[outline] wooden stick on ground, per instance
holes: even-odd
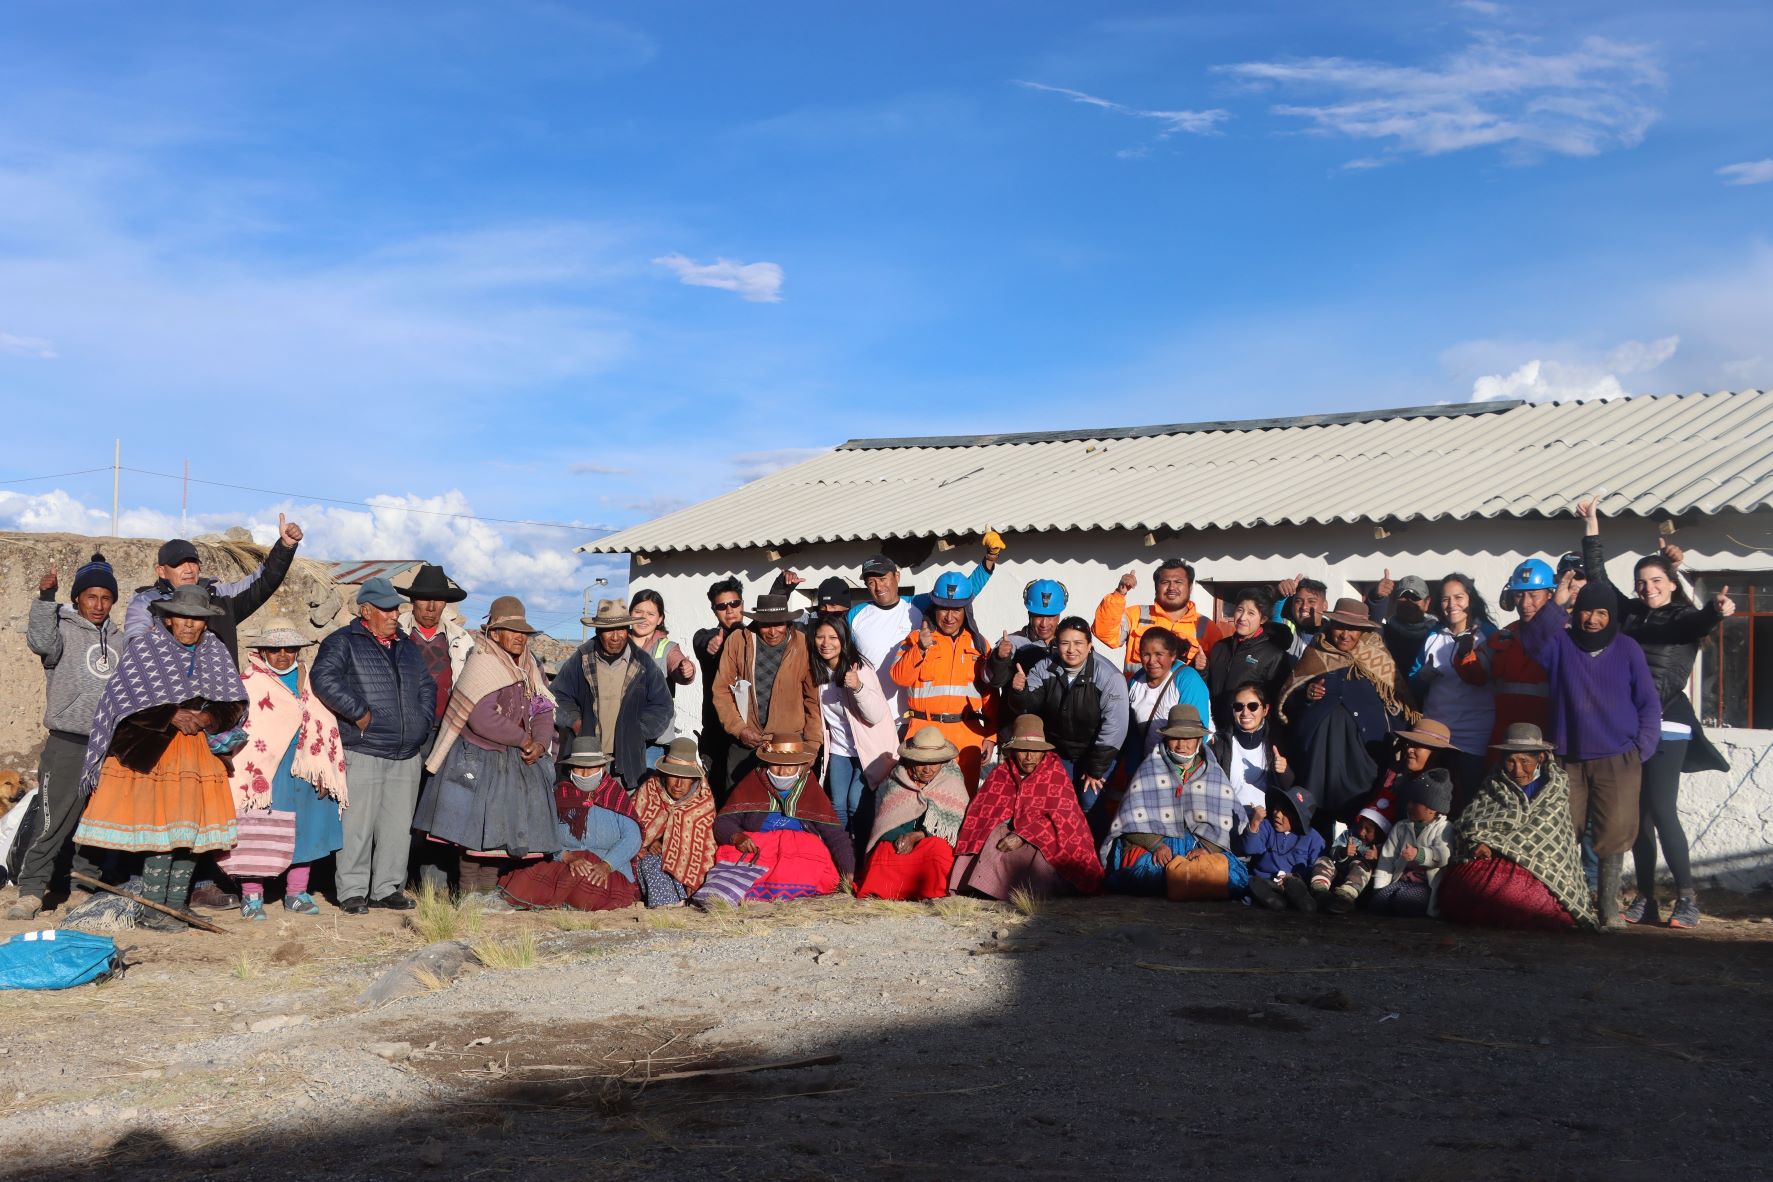
[[[841,1055],[830,1054],[817,1057],[722,1068],[711,1068],[672,1072],[653,1076],[647,1082],[652,1083],[705,1077],[724,1076],[774,1070],[830,1065],[840,1061]]]
[[[175,917],[188,924],[202,930],[218,934],[226,934],[225,929],[210,923],[191,914],[135,895],[78,871],[71,871],[71,877],[75,880],[95,888],[133,900],[147,907]]]

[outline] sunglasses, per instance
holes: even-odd
[[[714,610],[719,611],[723,611],[737,609],[742,607],[742,600],[734,600],[732,601],[720,602],[712,605]]]
[[[1400,592],[1397,597],[1399,600],[1414,602],[1421,602],[1423,597],[1413,592]]]
[[[1231,708],[1234,713],[1251,713],[1256,712],[1263,707],[1260,702],[1234,702]]]
[[[298,647],[273,647],[260,650],[271,653],[287,655],[292,654],[299,654],[300,650]]]

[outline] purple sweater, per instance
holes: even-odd
[[[1634,749],[1643,760],[1654,754],[1660,742],[1661,702],[1641,647],[1621,633],[1597,655],[1585,653],[1569,638],[1567,611],[1551,601],[1529,622],[1519,626],[1518,635],[1529,656],[1546,670],[1551,691],[1548,739],[1559,754],[1574,761],[1617,756]]]

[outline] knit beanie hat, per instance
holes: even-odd
[[[108,590],[115,601],[118,595],[118,586],[112,568],[101,553],[94,553],[88,563],[82,566],[76,571],[70,599],[77,600],[87,589],[98,588]]]
[[[1453,793],[1453,785],[1449,773],[1443,769],[1436,768],[1427,770],[1413,779],[1409,791],[1409,798],[1412,802],[1421,804],[1444,816],[1450,811]]]

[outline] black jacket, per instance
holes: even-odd
[[[720,653],[708,654],[706,647],[713,634],[723,630],[719,624],[695,631],[692,638],[694,657],[700,669],[703,699],[701,736],[703,742],[714,741],[725,734],[723,727],[713,701],[714,684],[720,665]],[[731,629],[726,629],[727,640],[731,639],[731,634],[744,626],[742,622]]]
[[[1024,690],[1009,690],[1002,695],[1005,706],[1015,714],[1037,714],[1044,720],[1046,739],[1053,744],[1061,758],[1072,762],[1075,776],[1105,777],[1118,757],[1125,738],[1129,715],[1124,689],[1117,698],[1112,691],[1116,685],[1124,686],[1124,679],[1114,664],[1093,651],[1082,671],[1068,683],[1056,655],[1049,655],[1044,646],[1037,646],[1042,658]]]
[[[211,578],[200,578],[197,583],[208,592],[212,604],[222,609],[223,614],[209,621],[208,631],[221,640],[238,664],[238,626],[272,598],[288,574],[296,550],[279,541],[271,547],[259,568],[241,580],[223,583]],[[174,589],[165,579],[135,591],[126,614],[125,642],[153,623],[148,604],[171,597]]]
[[[1233,635],[1220,639],[1209,652],[1205,675],[1211,703],[1214,731],[1223,731],[1233,725],[1230,708],[1232,695],[1239,687],[1254,683],[1264,687],[1271,705],[1278,707],[1277,696],[1291,672],[1293,663],[1289,653],[1292,635],[1285,624],[1267,620],[1261,631],[1245,641]]]
[[[672,702],[662,670],[650,656],[631,642],[626,653],[629,659],[612,744],[612,772],[626,786],[638,786],[646,771],[646,747],[664,732],[672,720]],[[595,636],[580,646],[561,666],[550,687],[556,700],[555,725],[586,737],[599,737],[600,718],[595,663],[602,659]]]
[[[1282,773],[1276,774],[1271,771],[1277,755],[1285,755],[1285,748],[1277,742],[1279,726],[1278,720],[1271,711],[1265,739],[1271,776],[1276,786],[1284,791],[1292,788],[1295,782],[1295,776],[1288,758],[1288,769]],[[1233,747],[1234,739],[1229,730],[1222,729],[1215,732],[1208,742],[1209,751],[1229,777],[1234,771]]]
[[[347,750],[395,761],[417,756],[433,734],[437,688],[420,652],[404,632],[399,632],[391,646],[383,647],[358,619],[323,638],[311,669],[311,684],[319,699],[337,716],[342,742]],[[372,717],[367,730],[359,730],[355,722],[367,711]]]
[[[1391,598],[1374,595],[1367,599],[1370,617],[1381,626],[1382,640],[1400,671],[1406,675],[1414,668],[1428,637],[1442,627],[1438,617],[1425,611],[1415,623],[1407,623],[1394,617]]]

